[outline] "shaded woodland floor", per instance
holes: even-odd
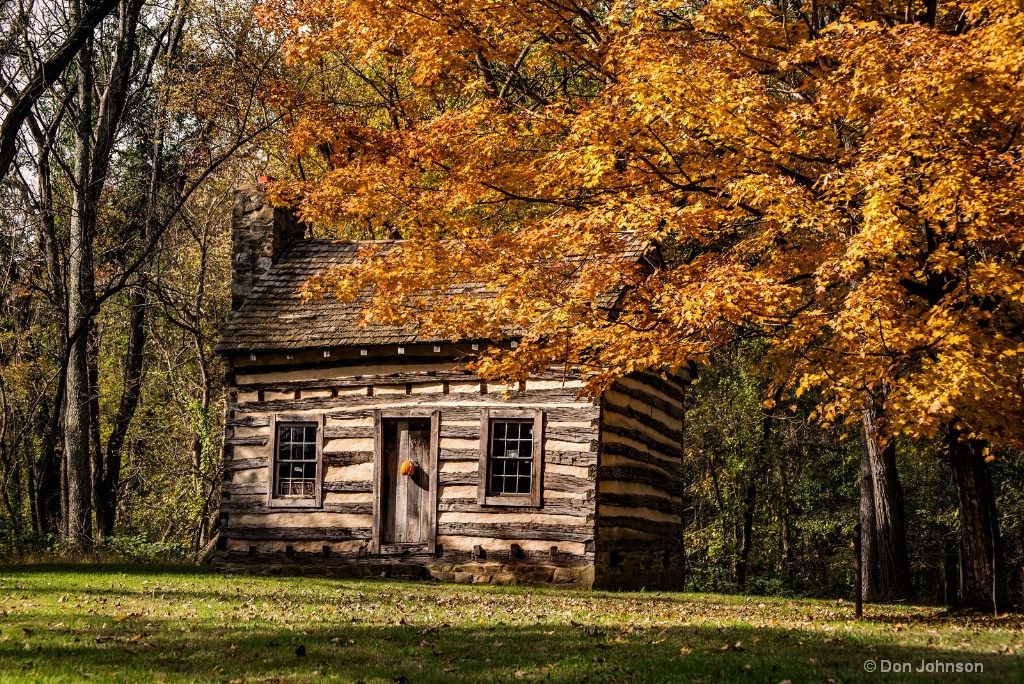
[[[866,620],[854,622],[851,603],[672,593],[607,593],[405,582],[227,576],[192,567],[0,565],[0,681],[299,682],[733,682],[878,682],[883,681],[1024,682],[1024,617],[1015,614],[996,619],[971,615],[950,615],[934,607],[868,606]],[[864,660],[919,664],[921,660],[982,663],[984,674],[866,673]]]

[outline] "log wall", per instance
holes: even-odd
[[[501,583],[514,581],[589,586],[593,583],[600,407],[597,402],[576,399],[582,380],[553,372],[510,387],[487,385],[452,358],[427,357],[431,349],[408,348],[402,358],[388,358],[375,349],[368,359],[335,354],[337,362],[308,353],[300,360],[294,355],[237,359],[230,379],[219,562],[222,569],[253,572],[326,573],[345,575],[433,576],[445,580]],[[373,521],[373,410],[437,409],[440,415],[436,553],[428,554],[406,549],[403,555],[368,553]],[[543,409],[545,418],[541,508],[479,506],[477,494],[481,415],[483,409]],[[273,441],[271,431],[274,415],[296,420],[323,421],[322,506],[298,510],[271,506],[268,500]]]
[[[601,397],[600,457],[598,467],[596,556],[595,561],[595,586],[602,588],[681,588],[684,577],[684,558],[682,540],[682,484],[681,459],[683,410],[682,405],[683,379],[674,376],[662,377],[651,374],[635,373],[615,382]]]

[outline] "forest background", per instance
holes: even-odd
[[[224,368],[212,348],[230,309],[232,190],[265,174],[285,181],[271,188],[277,200],[296,206],[320,238],[412,237],[427,249],[407,253],[406,267],[376,263],[354,276],[331,274],[310,286],[312,296],[344,296],[370,279],[382,285],[375,315],[387,318],[409,283],[509,274],[519,279],[508,295],[530,304],[504,314],[533,326],[518,355],[488,361],[491,373],[513,377],[552,359],[605,369],[694,367],[698,376],[687,392],[682,453],[686,472],[688,587],[698,590],[851,597],[854,524],[865,528],[869,598],[956,603],[960,594],[978,608],[1024,603],[1024,452],[1020,451],[1021,239],[1022,10],[1019,3],[943,2],[730,3],[415,3],[407,7],[357,2],[23,2],[0,2],[2,330],[0,334],[0,551],[6,558],[100,547],[138,558],[209,559],[217,537]],[[596,267],[566,299],[542,266],[585,245],[605,267],[622,227],[660,242],[666,268],[648,285],[626,271]],[[633,293],[616,321],[587,305],[595,290],[626,283]],[[421,321],[452,333],[486,329],[493,312],[459,309],[460,319]],[[454,237],[465,250],[441,265],[430,247]],[[996,521],[978,550],[963,532],[967,525]],[[857,317],[862,313],[899,334],[882,340]],[[961,575],[981,558],[983,568],[961,593]]]

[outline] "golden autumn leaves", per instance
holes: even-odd
[[[262,9],[265,23],[288,34],[292,60],[332,64],[356,85],[353,97],[312,102],[293,127],[292,152],[306,163],[307,180],[277,188],[307,219],[354,236],[400,234],[411,239],[355,268],[325,274],[309,284],[310,294],[351,297],[373,286],[366,320],[417,323],[450,338],[522,336],[517,351],[481,360],[482,372],[520,377],[557,360],[593,369],[595,385],[631,369],[677,369],[742,335],[765,338],[776,386],[821,393],[820,418],[854,420],[865,405],[884,403],[885,433],[929,437],[945,424],[995,444],[1018,445],[1022,405],[1020,353],[1024,352],[1021,144],[1024,13],[1019,2],[847,3],[843,5],[737,1],[621,3],[418,1],[397,5],[348,0],[272,0]],[[640,248],[659,244],[660,256]]]

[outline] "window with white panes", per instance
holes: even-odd
[[[511,495],[530,495],[532,490],[534,427],[533,421],[515,420],[491,420],[491,440],[489,454],[489,496]]]
[[[274,482],[273,497],[279,499],[315,499],[318,467],[318,447],[317,423],[278,423],[277,428],[274,470]]]

